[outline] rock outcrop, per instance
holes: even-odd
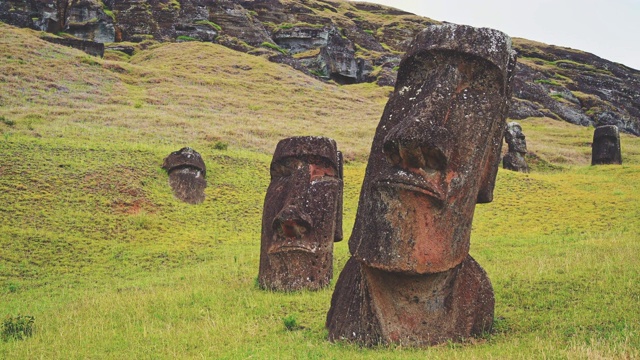
[[[515,47],[519,54],[516,80],[514,84],[514,100],[511,108],[510,119],[523,119],[529,117],[545,116],[585,126],[615,125],[624,132],[640,136],[640,72],[620,64],[614,63],[585,52],[533,42],[522,39],[515,39]]]
[[[107,43],[107,47],[121,48],[118,42],[171,41],[213,41],[236,50],[267,57],[272,61],[285,64],[311,75],[343,84],[374,82],[382,86],[394,86],[397,74],[397,67],[411,40],[425,27],[440,22],[381,5],[342,0],[41,0],[0,0],[0,20],[12,25],[56,33],[63,32],[84,40]],[[509,118],[516,119],[544,116],[585,126],[615,125],[623,132],[640,136],[640,71],[576,50],[514,38],[514,47],[520,56]]]

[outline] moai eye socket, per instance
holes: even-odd
[[[311,182],[321,180],[329,180],[333,178],[337,178],[337,172],[335,168],[329,164],[323,161],[315,161],[309,163],[310,180]]]
[[[280,161],[272,163],[271,168],[271,175],[272,179],[282,178],[290,176],[297,170],[304,166],[305,162],[296,158],[290,157]]]

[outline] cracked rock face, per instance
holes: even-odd
[[[170,154],[165,158],[162,167],[169,173],[169,184],[173,190],[174,196],[182,201],[192,204],[202,203],[205,198],[204,190],[206,187],[206,171],[205,164],[200,154],[188,146]]]
[[[592,165],[615,164],[622,164],[619,129],[614,125],[606,125],[595,128],[592,146]]]
[[[265,289],[288,291],[305,289],[316,290],[328,285],[333,276],[333,242],[342,240],[342,156],[338,151],[334,140],[322,137],[294,137],[281,140],[276,148],[271,165],[271,181],[266,194],[263,213],[260,264],[258,280],[261,287]]]
[[[429,345],[476,335],[491,329],[493,318],[493,292],[487,274],[468,254],[472,219],[476,203],[491,202],[499,160],[515,62],[509,36],[495,30],[453,25],[432,26],[417,35],[401,63],[395,90],[386,107],[375,134],[363,185],[354,227],[349,243],[352,256],[337,282],[326,324],[330,340],[348,339],[362,344],[395,343],[412,346]]]
[[[106,14],[100,1],[94,0],[44,0],[38,1],[6,0],[0,2],[0,21],[17,26],[31,28],[52,33],[65,32],[81,39],[102,43],[115,41],[115,30],[112,18]]]
[[[529,171],[525,156],[527,152],[525,136],[520,125],[516,122],[511,122],[507,124],[505,135],[505,139],[508,145],[508,152],[503,159],[503,168],[509,170],[528,173]]]

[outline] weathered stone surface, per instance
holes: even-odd
[[[508,145],[508,152],[503,159],[503,168],[509,170],[528,173],[529,171],[525,156],[527,152],[525,136],[522,131],[522,128],[518,122],[511,122],[507,124],[505,135],[505,139]]]
[[[91,55],[99,57],[103,57],[105,48],[103,43],[99,43],[94,41],[74,39],[68,38],[61,38],[49,36],[43,36],[42,39],[52,43],[54,43],[78,49],[83,51]]]
[[[514,102],[509,117],[515,119],[523,119],[530,116],[539,116],[541,112],[546,116],[584,126],[617,125],[621,131],[640,136],[640,71],[598,57],[594,55],[577,50],[517,39],[516,48],[522,60],[518,65],[516,80],[514,84]],[[522,100],[526,100],[530,111],[524,111]]]
[[[349,259],[337,282],[334,294],[341,293],[349,296],[333,296],[327,322],[330,340],[349,340],[368,346],[391,343],[395,343],[407,346],[427,346],[449,341],[458,341],[490,330],[493,322],[495,300],[491,283],[485,272],[472,257],[467,256],[462,263],[451,269],[441,273],[422,275],[409,275],[379,270],[365,266],[353,258]]]
[[[368,345],[395,342],[415,347],[477,335],[492,328],[493,298],[490,282],[480,267],[468,256],[471,226],[475,204],[492,201],[516,58],[509,37],[495,30],[451,25],[429,27],[421,32],[411,44],[400,65],[395,90],[387,104],[375,134],[359,202],[354,228],[349,243],[352,258],[339,277],[326,323],[330,340],[349,339]]]
[[[614,125],[606,125],[595,128],[592,146],[592,165],[613,164],[622,164],[619,129]]]
[[[43,31],[55,33],[62,31],[81,39],[102,43],[115,41],[115,31],[112,18],[104,12],[100,1],[96,0],[44,0],[36,1],[14,0],[0,1],[0,20],[9,24],[22,27],[27,27]]]
[[[260,264],[258,280],[261,287],[266,289],[288,291],[307,289],[315,290],[328,285],[333,275],[333,242],[342,240],[342,157],[332,139],[321,137],[294,137],[281,140],[276,147],[271,165],[271,181],[265,199],[263,213]]]
[[[267,57],[272,61],[288,65],[309,75],[342,83],[374,82],[382,86],[393,86],[397,75],[396,66],[383,66],[389,59],[407,51],[412,40],[420,30],[440,22],[381,5],[347,1],[309,0],[102,0],[37,0],[0,0],[0,22],[52,32],[65,31],[83,39],[100,42],[121,41],[141,42],[150,39],[158,41],[176,41],[189,40],[212,41],[236,50]],[[623,132],[640,136],[640,71],[618,64],[578,50],[539,43],[523,39],[514,39],[514,48],[520,55],[514,86],[514,95],[509,117],[515,120],[543,116],[584,126],[616,125]],[[276,44],[290,53],[284,54],[262,46],[264,42]],[[339,37],[332,41],[328,34],[333,31]]]
[[[205,198],[204,190],[206,187],[206,169],[205,164],[200,154],[189,147],[186,147],[172,153],[164,159],[162,167],[169,173],[169,183],[175,196],[182,201],[192,204],[197,204],[203,202]]]

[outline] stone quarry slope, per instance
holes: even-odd
[[[132,53],[152,42],[201,41],[218,43],[239,51],[268,58],[272,61],[286,64],[309,75],[343,84],[374,82],[382,86],[394,86],[397,67],[407,46],[416,33],[426,26],[440,22],[381,5],[341,0],[137,0],[48,0],[33,2],[18,0],[0,0],[0,21],[16,26],[27,27],[107,44],[108,49]],[[514,45],[520,55],[510,118],[547,117],[585,126],[615,124],[624,132],[640,136],[640,72],[581,51],[514,38]]]

